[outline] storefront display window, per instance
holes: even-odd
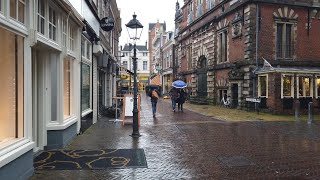
[[[320,96],[320,78],[319,76],[316,80],[317,96],[319,99]]]
[[[82,111],[86,110],[90,108],[90,75],[90,66],[86,64],[83,63],[82,66],[82,83],[81,100],[81,109]]]
[[[71,78],[72,72],[71,59],[67,58],[65,59],[64,60],[64,95],[64,118],[70,117],[72,114],[72,108],[71,110],[72,104],[72,91],[71,84],[72,86]]]
[[[23,137],[24,130],[23,126],[24,122],[23,116],[24,112],[24,99],[23,101],[24,96],[23,91],[24,91],[23,70],[23,61],[24,41],[22,37],[0,27],[0,33],[2,36],[0,47],[0,52],[1,56],[0,61],[0,80],[1,84],[0,89],[0,97],[1,101],[0,106],[0,148],[3,143],[8,142],[15,139]]]
[[[298,77],[298,96],[301,97],[310,97],[312,94],[312,89],[311,78],[307,77]]]
[[[293,76],[285,75],[283,75],[282,78],[282,97],[293,97],[293,84],[294,86],[293,80]]]
[[[81,74],[82,76],[81,83],[82,81],[81,88],[81,110],[83,111],[88,110],[92,108],[91,105],[92,90],[91,83],[91,62],[92,64],[91,55],[92,51],[91,50],[91,43],[84,37],[83,37],[81,42],[82,56],[82,62],[83,60],[82,66],[82,70]]]
[[[267,93],[268,93],[267,91],[268,87],[267,80],[267,76],[265,75],[263,76],[259,76],[258,79],[258,88],[259,86],[258,92],[258,96],[261,97],[267,97]]]

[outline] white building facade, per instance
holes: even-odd
[[[0,128],[0,179],[26,179],[33,174],[33,154],[40,150],[63,147],[76,135],[80,127],[79,105],[80,93],[79,89],[80,83],[80,41],[83,24],[81,18],[67,1],[11,0],[13,1],[0,1],[0,24],[1,38],[5,41],[1,48],[2,53],[1,62],[3,85],[1,90],[4,100],[1,113],[2,117]]]
[[[145,90],[145,86],[149,84],[148,83],[150,68],[149,70],[150,65],[149,52],[147,48],[147,43],[145,46],[141,45],[136,45],[137,68],[137,74],[138,90],[139,92],[143,92]],[[124,56],[121,59],[121,68],[131,71],[129,72],[133,72],[133,62],[132,58],[134,54],[133,45],[134,44],[125,44],[125,45],[121,51],[120,54]],[[134,79],[130,77],[130,73],[129,73],[122,69],[121,74],[123,75],[127,75],[127,78],[122,80],[122,82],[121,86],[124,87],[128,87],[129,92],[133,92],[133,83]],[[128,88],[123,88],[126,89]],[[131,83],[130,82],[131,79]],[[131,84],[131,88],[130,87]]]
[[[64,148],[81,130],[84,125],[81,120],[89,116],[91,124],[97,122],[98,118],[99,84],[99,61],[107,61],[107,66],[110,70],[105,75],[105,89],[109,88],[110,94],[106,90],[100,93],[110,95],[103,100],[111,102],[115,78],[112,74],[115,70],[115,57],[113,53],[117,54],[118,48],[117,42],[121,31],[121,22],[116,2],[105,1],[65,0],[12,0],[8,1],[0,0],[0,36],[1,40],[0,51],[1,55],[0,60],[0,77],[1,81],[0,96],[2,100],[0,113],[1,117],[0,124],[0,179],[28,179],[34,173],[33,162],[34,155],[41,150]],[[104,12],[115,8],[113,17],[117,26],[116,32],[112,31],[112,35],[102,32],[100,25],[100,17],[98,13],[103,17],[110,15]]]

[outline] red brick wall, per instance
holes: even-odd
[[[320,58],[320,40],[319,31],[320,21],[316,18],[312,19],[311,28],[309,32],[309,37],[308,35],[308,31],[306,28],[306,24],[308,21],[308,10],[305,8],[299,8],[295,7],[295,8],[289,7],[289,12],[291,8],[295,11],[294,12],[298,14],[297,27],[296,33],[297,37],[294,49],[297,60],[316,60]],[[275,46],[276,42],[275,31],[276,31],[275,27],[275,23],[273,15],[273,11],[274,12],[278,11],[278,8],[284,8],[285,6],[269,4],[261,4],[260,8],[262,20],[261,21],[261,26],[259,42],[259,57],[261,58],[263,57],[269,60],[275,60]]]

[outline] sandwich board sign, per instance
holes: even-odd
[[[125,94],[124,96],[123,103],[122,120],[122,124],[123,126],[126,122],[130,122],[133,123],[133,111],[134,99],[132,94]],[[140,99],[140,95],[138,95],[138,123],[140,127]]]

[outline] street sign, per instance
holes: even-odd
[[[261,101],[261,99],[259,98],[246,98],[246,101],[251,102],[260,103]]]

